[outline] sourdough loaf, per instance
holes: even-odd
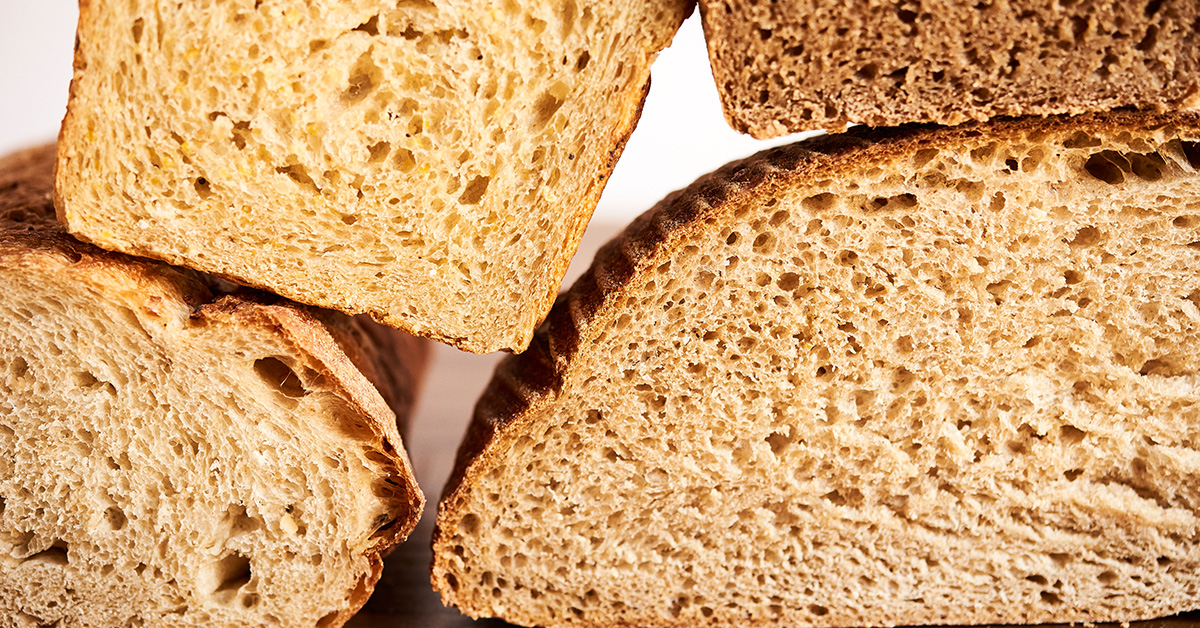
[[[884,127],[909,122],[958,123],[1001,116],[1090,112],[1128,106],[1172,110],[1200,105],[1200,4],[1193,0],[1154,0],[1135,2],[1120,0],[985,0],[977,3],[958,0],[875,0],[755,2],[751,0],[701,0],[701,6],[712,69],[731,126],[761,139],[814,128],[839,129],[852,122]]]
[[[221,294],[218,283],[196,273],[104,251],[70,239],[55,222],[51,203],[53,146],[0,159],[0,472],[0,625],[80,627],[177,626],[340,626],[367,599],[380,575],[383,554],[412,530],[424,505],[398,432],[397,418],[407,418],[427,352],[426,342],[340,314],[318,312],[260,293]]]
[[[108,249],[160,259],[217,274],[309,304],[369,315],[387,324],[476,352],[523,348],[547,311],[618,156],[640,112],[652,60],[691,9],[690,0],[514,0],[483,2],[468,0],[242,0],[216,3],[81,2],[74,81],[60,142],[57,188],[59,217],[75,235]]]
[[[590,269],[560,299],[525,355],[506,357],[481,399],[438,512],[432,579],[444,600],[466,613],[537,626],[869,626],[1134,620],[1200,608],[1200,146],[1200,116],[1117,114],[1026,119],[948,128],[862,129],[770,150],[727,166],[668,197],[600,251]]]

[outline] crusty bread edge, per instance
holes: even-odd
[[[31,232],[0,234],[0,259],[19,257],[23,263],[57,266],[94,265],[98,283],[110,285],[120,277],[135,283],[162,282],[165,288],[178,290],[185,302],[193,307],[192,319],[216,321],[234,319],[241,323],[273,331],[299,352],[307,354],[322,365],[326,380],[348,404],[353,413],[345,416],[347,422],[359,420],[372,430],[392,464],[388,480],[398,488],[397,501],[411,507],[391,513],[395,520],[372,537],[372,544],[363,551],[369,568],[358,584],[348,592],[347,606],[324,626],[332,628],[343,625],[365,604],[382,574],[384,556],[395,546],[407,538],[418,522],[425,503],[404,448],[395,444],[400,442],[394,414],[366,376],[358,370],[325,325],[305,307],[249,292],[217,296],[215,300],[202,283],[185,272],[157,263],[99,250],[90,245],[71,241],[67,235]]]
[[[504,357],[479,399],[440,499],[432,541],[431,583],[444,602],[476,618],[474,609],[463,609],[446,578],[449,572],[443,558],[451,552],[445,527],[463,503],[476,476],[499,459],[510,443],[526,432],[541,410],[555,402],[573,360],[619,314],[613,306],[647,274],[672,257],[676,249],[705,228],[705,222],[722,216],[753,199],[768,197],[780,187],[853,174],[857,168],[929,148],[952,148],[966,143],[1015,138],[1034,132],[1049,134],[1069,131],[1102,132],[1175,126],[1200,134],[1200,112],[1154,113],[1121,110],[1094,114],[997,119],[951,127],[912,125],[888,128],[851,127],[846,133],[819,136],[788,145],[772,148],[722,166],[679,191],[673,192],[633,221],[598,251],[591,265],[568,291],[561,293],[544,323],[538,328],[526,353]],[[915,618],[908,623],[921,623],[926,618]],[[1105,618],[1080,618],[1099,622]]]
[[[322,365],[326,380],[353,411],[344,420],[368,425],[392,464],[388,481],[398,487],[397,500],[411,507],[396,513],[392,523],[375,533],[372,545],[363,552],[369,567],[359,584],[349,592],[349,606],[326,624],[326,628],[340,627],[364,605],[382,574],[383,557],[413,531],[424,509],[425,499],[419,488],[400,434],[409,417],[429,357],[428,343],[395,330],[380,327],[337,313],[303,306],[269,294],[249,290],[221,293],[211,278],[187,269],[101,249],[73,238],[54,225],[34,225],[22,231],[0,229],[0,258],[53,267],[94,266],[91,272],[99,286],[123,281],[134,285],[157,284],[157,290],[177,294],[180,300],[192,309],[192,319],[232,318],[275,332],[289,344]],[[52,146],[38,146],[0,158],[0,171],[35,177],[41,162],[55,162]],[[48,189],[46,198],[17,198],[17,202],[36,212],[34,204],[43,203],[42,210],[49,214],[52,194]],[[372,353],[357,344],[365,336],[380,349]],[[13,190],[0,190],[0,209],[5,196]]]

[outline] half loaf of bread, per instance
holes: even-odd
[[[771,150],[719,170],[664,200],[601,250],[589,271],[560,299],[528,352],[504,361],[480,401],[438,516],[432,581],[445,599],[469,614],[540,626],[868,626],[1133,620],[1200,608],[1200,146],[1200,117],[1114,114],[871,132],[860,130]]]
[[[700,0],[711,63],[727,118],[734,128],[762,139],[815,128],[839,129],[850,123],[886,126],[912,122],[951,124],[1000,116],[1082,113],[1128,106],[1172,110],[1182,107],[1200,107],[1200,4],[1193,0],[1075,0],[986,0],[972,3],[962,0],[784,0],[766,3],[749,0]]]
[[[596,203],[640,111],[653,59],[692,8],[690,0],[266,0],[214,3],[82,2],[69,107],[60,141],[57,188],[59,216],[71,233],[108,249],[165,260],[273,291],[296,301],[370,316],[389,325],[473,351],[523,350],[551,304]]]
[[[365,602],[379,577],[383,553],[409,534],[424,505],[398,432],[397,419],[407,417],[426,357],[427,343],[366,321],[312,310],[258,293],[221,294],[216,283],[189,271],[106,252],[70,239],[55,223],[51,203],[53,146],[0,159],[0,492],[0,625],[80,627],[339,626]]]

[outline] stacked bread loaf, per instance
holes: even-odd
[[[663,200],[602,249],[588,271],[559,300],[526,353],[506,359],[482,397],[440,505],[432,580],[445,599],[471,616],[494,616],[527,626],[863,626],[1120,621],[1151,618],[1200,607],[1200,114],[1179,112],[1198,98],[1196,2],[1048,2],[737,2],[701,0],[713,69],[731,124],[759,136],[846,124],[969,123],[954,127],[853,128],[736,161]]]
[[[821,127],[835,132],[734,162],[664,199],[603,248],[581,280],[553,302],[567,264],[640,111],[652,61],[693,7],[690,1],[242,0],[214,3],[82,2],[70,102],[59,143],[0,161],[0,384],[0,535],[11,547],[0,564],[0,625],[340,626],[367,600],[380,576],[383,554],[412,531],[423,505],[401,439],[427,349],[414,338],[352,314],[475,352],[511,349],[479,402],[437,517],[432,584],[462,612],[534,626],[889,626],[907,624],[1127,621],[1200,608],[1200,116],[1196,4],[1193,0],[870,1],[700,2],[714,73],[732,126],[762,137]]]
[[[526,2],[330,0],[246,0],[231,2],[127,3],[81,2],[68,112],[57,143],[0,162],[0,270],[5,288],[0,339],[0,441],[7,464],[0,466],[0,535],[12,560],[0,561],[0,626],[339,626],[364,604],[380,576],[383,554],[412,530],[424,505],[398,433],[408,418],[427,349],[416,338],[349,315],[364,314],[399,329],[475,351],[522,350],[548,309],[594,206],[640,112],[653,59],[693,7],[687,0]]]
[[[424,505],[397,429],[407,422],[428,350],[422,341],[342,314],[315,310],[262,293],[243,290],[201,274],[100,249],[71,239],[55,222],[52,200],[53,145],[0,159],[0,408],[0,545],[0,626],[119,626],[142,625],[208,626],[341,625],[365,602],[381,573],[383,555],[413,529]]]

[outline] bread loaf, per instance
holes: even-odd
[[[748,1],[744,0],[701,0],[701,7],[711,63],[727,118],[734,128],[762,139],[810,129],[839,129],[851,122],[883,127],[912,122],[951,124],[1000,116],[1082,113],[1124,107],[1171,110],[1200,107],[1200,4],[1193,0],[1155,0],[1136,2],[1117,0],[985,0],[977,3],[958,0],[848,0],[836,3],[817,0]]]
[[[414,528],[423,504],[398,432],[397,418],[407,418],[428,350],[425,341],[338,314],[317,312],[258,292],[222,293],[219,283],[196,273],[104,251],[72,240],[56,225],[51,204],[53,146],[0,159],[0,515],[0,626],[115,627],[144,626],[339,626],[366,601],[380,575],[383,554]]]
[[[690,0],[591,0],[478,2],[466,0],[242,0],[218,3],[81,2],[74,80],[60,143],[58,214],[71,233],[106,248],[204,270],[305,303],[370,315],[389,325],[476,352],[523,348],[549,307],[605,183],[639,114],[652,60],[691,9]]]
[[[1024,119],[948,128],[854,130],[768,151],[721,169],[664,200],[601,250],[590,269],[562,296],[526,354],[506,358],[481,399],[438,513],[432,581],[445,600],[472,616],[493,616],[530,626],[871,626],[1135,620],[1200,608],[1200,174],[1200,116],[1115,114],[1070,118]]]

